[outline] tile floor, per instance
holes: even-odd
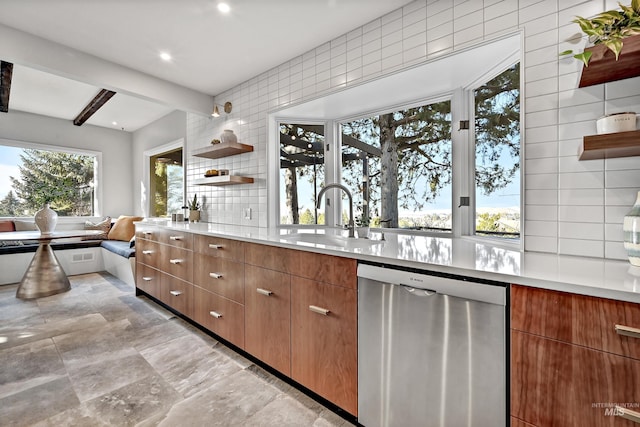
[[[16,285],[0,286],[0,425],[6,426],[346,426],[351,424],[294,388],[260,368],[191,325],[143,297],[136,297],[132,288],[105,272],[71,277],[72,290],[66,293],[24,302],[15,298]]]

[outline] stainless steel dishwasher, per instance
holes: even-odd
[[[426,273],[360,264],[358,268],[358,422],[367,427],[464,426],[494,427],[507,425],[507,404],[506,324],[507,285],[490,282],[481,283],[431,275]]]

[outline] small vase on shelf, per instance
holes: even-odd
[[[635,266],[640,266],[640,192],[639,192],[635,203],[631,210],[625,215],[623,223],[624,241],[624,247],[627,252],[628,258],[630,263]]]
[[[200,220],[200,211],[198,210],[190,210],[189,213],[189,221],[192,222],[199,222]]]
[[[45,203],[44,207],[36,213],[34,218],[36,225],[40,231],[44,235],[51,234],[54,230],[56,226],[58,217],[57,213],[51,209],[49,203]]]
[[[237,137],[231,129],[225,129],[221,135],[220,136],[220,141],[223,143],[236,143],[237,141]]]

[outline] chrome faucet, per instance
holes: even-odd
[[[353,215],[353,201],[352,196],[349,190],[344,186],[340,184],[336,183],[331,183],[322,188],[318,196],[316,208],[319,209],[321,205],[323,195],[328,189],[333,188],[338,188],[344,191],[348,197],[349,201],[349,219],[348,228],[349,232],[348,237],[351,238],[355,238],[355,227]]]

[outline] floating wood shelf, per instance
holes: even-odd
[[[217,176],[198,179],[197,178],[194,182],[195,185],[221,186],[254,183],[254,178],[250,177],[230,175],[226,175],[222,176]]]
[[[253,146],[235,142],[237,143],[225,143],[213,144],[209,146],[194,150],[192,153],[193,156],[215,159],[244,153],[253,151]]]
[[[613,52],[603,45],[597,45],[584,50],[592,52],[592,56],[589,62],[589,66],[583,68],[579,84],[579,87],[585,87],[598,84],[640,76],[640,35],[628,37],[623,40],[623,48],[617,61]]]
[[[640,156],[640,130],[635,131],[614,133],[586,136],[583,139],[583,143],[579,155],[579,160],[588,160],[636,156]]]

